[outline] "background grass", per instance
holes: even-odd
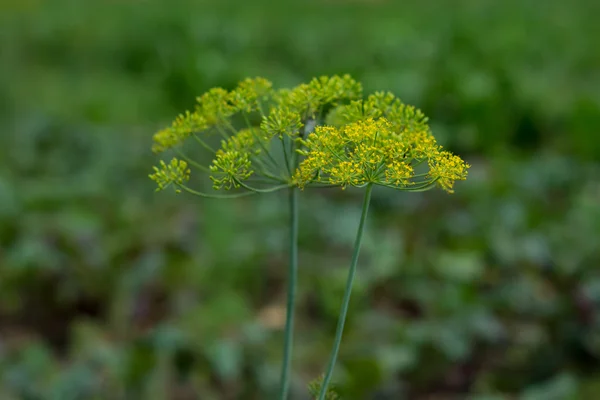
[[[0,12],[0,399],[272,399],[279,375],[285,300],[286,197],[282,194],[223,202],[155,192],[147,176],[157,159],[150,153],[151,134],[193,103],[196,96],[215,85],[230,88],[243,77],[261,75],[281,86],[293,85],[321,74],[347,73],[364,82],[366,92],[386,89],[427,112],[438,140],[473,164],[470,176],[451,197],[436,191],[410,195],[385,190],[375,191],[348,322],[335,379],[345,399],[596,399],[600,390],[600,56],[599,3],[592,0],[557,1],[307,1],[141,1],[3,1]],[[300,279],[293,389],[295,400],[307,397],[306,383],[323,372],[332,339],[360,209],[360,192],[304,191],[301,196]]]

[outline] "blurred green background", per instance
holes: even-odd
[[[0,9],[0,400],[151,399],[273,399],[279,377],[285,300],[287,213],[285,193],[229,201],[205,200],[165,192],[157,194],[147,176],[157,159],[150,151],[152,134],[194,103],[195,97],[213,86],[231,88],[244,77],[264,76],[280,87],[297,84],[318,75],[349,73],[364,83],[366,92],[389,90],[428,113],[439,141],[471,162],[470,176],[451,197],[439,191],[407,195],[387,189],[375,192],[335,382],[345,399],[587,400],[600,398],[600,150],[600,2],[593,0],[416,1],[350,0],[291,1],[73,0],[3,0]],[[307,399],[306,383],[324,371],[333,335],[359,212],[361,192],[315,191],[301,193],[300,281],[292,398]]]

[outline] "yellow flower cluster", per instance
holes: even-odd
[[[153,136],[153,142],[152,151],[156,153],[162,152],[177,145],[187,138],[191,133],[201,131],[207,129],[209,125],[206,119],[199,114],[186,111],[185,114],[180,114],[174,121],[170,127],[161,130]]]
[[[260,154],[261,149],[255,145],[260,138],[260,130],[256,128],[250,128],[248,129],[243,129],[233,136],[230,137],[226,140],[221,140],[222,146],[222,150],[227,151],[237,151],[250,153],[256,155]]]
[[[350,186],[362,186],[368,183],[408,190],[417,190],[437,182],[444,190],[451,192],[455,180],[465,179],[469,166],[460,158],[442,150],[433,137],[426,131],[400,130],[397,124],[382,117],[356,121],[340,127],[320,126],[303,141],[304,149],[298,151],[305,157],[294,175],[294,183],[301,187],[313,183],[334,185],[343,187]],[[428,161],[429,172],[425,174],[415,175],[414,168],[426,159]]]
[[[276,102],[279,107],[288,109],[293,111],[305,118],[314,118],[321,112],[323,107],[328,104],[335,104],[339,101],[357,99],[362,95],[362,85],[347,75],[340,76],[323,76],[312,79],[308,84],[301,84],[295,88],[290,90],[286,89],[280,90],[276,95]]]
[[[169,127],[155,134],[153,138],[153,150],[158,153],[174,147],[179,151],[179,145],[191,135],[214,156],[209,167],[200,165],[190,160],[190,165],[209,172],[214,189],[251,188],[243,182],[255,175],[257,180],[295,185],[303,188],[311,184],[342,187],[372,184],[412,191],[421,190],[437,185],[451,193],[455,181],[466,179],[469,165],[457,156],[441,149],[431,133],[426,115],[414,107],[406,104],[389,92],[377,92],[362,99],[362,85],[347,75],[315,78],[292,89],[274,90],[270,81],[263,78],[246,79],[230,91],[215,87],[198,98],[195,110],[179,115]],[[163,162],[151,177],[161,189],[172,183],[179,185],[190,177],[185,161],[175,159],[167,166]],[[198,133],[211,130],[215,127],[224,138],[219,149],[215,152]],[[242,121],[233,117],[240,112],[247,127],[240,130],[234,126]],[[272,154],[273,150],[282,152],[278,157]],[[260,124],[252,125],[251,120],[257,122],[257,114]],[[289,157],[294,153],[300,157]]]
[[[391,93],[387,92],[377,92],[370,95],[364,100],[355,100],[346,105],[342,105],[336,108],[329,116],[328,123],[338,126],[370,118],[377,118],[384,117],[389,120],[398,134],[407,131],[422,131],[427,132],[429,129],[427,123],[428,119],[421,110],[417,109],[413,106],[405,104]]]
[[[225,151],[219,150],[217,153],[212,165],[210,166],[210,170],[213,174],[210,177],[213,182],[213,188],[216,190],[223,188],[227,190],[239,187],[241,181],[249,178],[253,173],[251,166],[250,157],[248,153],[241,151]]]
[[[470,166],[459,157],[447,151],[441,151],[434,155],[428,160],[429,168],[429,176],[436,180],[441,187],[448,192],[452,193],[455,180],[466,180],[467,170]]]
[[[153,167],[155,173],[150,175],[150,178],[157,183],[157,191],[165,189],[172,184],[176,185],[175,191],[177,192],[181,191],[176,187],[183,184],[189,180],[190,174],[190,170],[186,161],[180,160],[173,158],[168,165],[162,159],[160,162],[160,167]]]
[[[239,83],[238,87],[230,93],[230,100],[235,111],[242,111],[248,113],[261,109],[261,101],[263,101],[271,95],[272,87],[272,83],[266,79],[258,77],[253,79],[246,79]]]
[[[343,76],[320,77],[290,90],[273,91],[271,82],[263,78],[247,79],[239,83],[234,90],[228,91],[222,88],[214,88],[197,98],[197,104],[193,112],[188,111],[178,116],[170,126],[156,133],[153,138],[153,152],[161,152],[179,146],[191,135],[209,130],[215,126],[222,134],[232,135],[227,139],[222,141],[222,146],[214,155],[213,163],[209,168],[215,189],[228,189],[238,187],[239,183],[257,172],[252,164],[265,165],[257,158],[269,155],[262,151],[272,138],[282,139],[285,135],[295,140],[299,135],[307,116],[313,116],[329,104],[336,105],[339,101],[359,98],[362,91],[362,86],[348,75]],[[250,126],[240,131],[235,131],[231,119],[236,114],[241,112],[246,116],[253,112],[259,112],[262,119],[260,126]],[[202,137],[196,137],[203,144]],[[269,112],[264,114],[268,106]]]
[[[264,136],[267,140],[277,136],[281,138],[286,135],[291,137],[299,132],[303,125],[300,116],[297,112],[293,111],[288,108],[281,108],[273,107],[269,115],[264,117],[260,127],[264,133]]]
[[[204,131],[214,126],[219,125],[238,112],[251,112],[259,109],[261,101],[266,99],[270,96],[272,89],[272,83],[266,79],[258,77],[253,79],[247,79],[239,83],[235,90],[229,91],[222,88],[214,88],[197,98],[197,104],[194,112],[187,111],[176,118],[170,127],[161,130],[153,136],[153,151],[159,153],[180,144],[193,133]]]
[[[210,168],[212,174],[210,177],[213,182],[213,188],[217,190],[223,188],[227,190],[240,187],[239,182],[249,178],[254,172],[251,168],[251,156],[258,156],[261,152],[261,148],[256,146],[257,141],[262,140],[259,136],[258,129],[252,128],[241,130],[235,135],[226,140],[222,140],[222,148],[217,151],[214,159]]]

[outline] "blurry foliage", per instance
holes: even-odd
[[[470,178],[450,199],[432,192],[411,196],[376,190],[362,258],[335,380],[344,399],[595,399],[600,389],[600,167],[600,61],[597,1],[511,1],[303,2],[112,1],[101,1],[3,1],[0,10],[0,399],[268,399],[278,383],[285,271],[283,260],[286,212],[279,195],[223,202],[153,194],[153,185],[147,179],[152,133],[209,87],[231,87],[244,76],[263,75],[279,86],[292,85],[318,74],[350,73],[365,84],[366,91],[389,90],[430,115],[436,137],[472,163]],[[359,203],[351,190],[342,194],[325,190],[302,198],[300,301],[294,387],[298,398],[308,397],[307,385],[324,366],[333,335]]]

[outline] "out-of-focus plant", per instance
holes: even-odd
[[[318,399],[325,400],[341,342],[373,187],[379,186],[412,192],[427,190],[437,186],[452,193],[455,180],[465,180],[469,166],[459,157],[443,150],[432,135],[425,116],[420,110],[405,104],[391,93],[379,92],[362,99],[362,86],[349,75],[332,77],[322,76],[292,89],[274,90],[271,83],[264,78],[246,79],[232,91],[216,88],[199,97],[196,109],[180,115],[171,126],[155,134],[153,150],[157,152],[174,149],[179,156],[168,163],[161,161],[150,178],[156,182],[160,191],[172,185],[178,193],[182,191],[204,197],[229,198],[290,188],[290,221],[289,280],[283,365],[281,377],[280,399],[287,399],[292,349],[293,320],[297,274],[297,237],[298,225],[297,188],[316,187],[356,187],[365,189],[361,215],[329,364],[321,384]],[[242,190],[232,195],[211,194],[188,187],[192,168],[207,173],[212,181],[214,190]],[[189,157],[184,147],[188,138],[213,155],[212,165],[205,166]],[[205,138],[213,132],[222,136],[221,148],[214,151]],[[236,129],[236,118],[239,114],[246,125]],[[261,123],[253,124],[253,114],[258,114]]]

